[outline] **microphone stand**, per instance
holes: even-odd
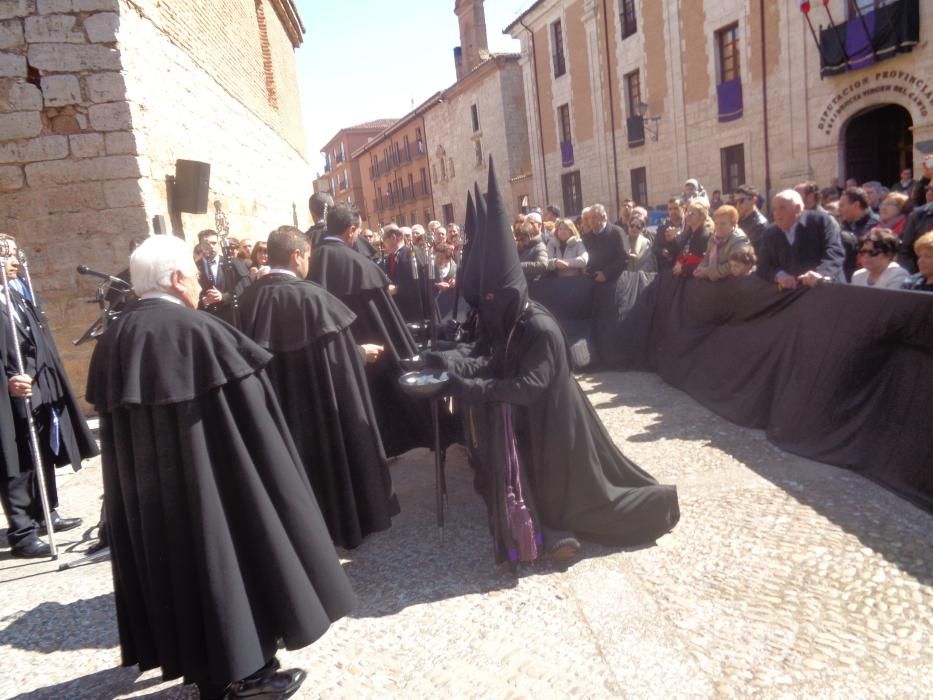
[[[29,439],[43,514],[45,520],[51,559],[56,560],[58,556],[54,535],[54,528],[51,518],[51,511],[47,493],[44,469],[35,423],[33,418],[31,401],[30,397],[22,397],[26,414],[29,432]],[[15,320],[15,312],[6,267],[7,260],[13,255],[9,240],[2,240],[0,244],[0,264],[3,270],[2,278],[11,330],[17,369],[19,374],[25,374],[24,365]],[[40,332],[38,328],[33,328],[34,333]],[[32,296],[31,283],[28,288]],[[23,318],[24,323],[29,319]],[[28,281],[28,269],[26,273]]]

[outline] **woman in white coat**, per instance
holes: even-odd
[[[572,219],[558,219],[555,225],[555,235],[550,238],[547,245],[548,261],[548,271],[556,271],[558,276],[574,276],[582,273],[588,262],[588,253]]]

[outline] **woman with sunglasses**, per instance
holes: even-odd
[[[875,228],[864,237],[858,248],[858,261],[861,265],[861,269],[855,271],[851,281],[852,285],[891,289],[900,289],[908,276],[907,271],[894,261],[899,245],[898,237],[889,229]]]

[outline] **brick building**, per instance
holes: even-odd
[[[363,208],[362,213],[364,220],[367,216],[363,194],[363,184],[359,161],[351,158],[352,153],[367,143],[384,130],[395,123],[395,119],[380,119],[342,129],[320,150],[325,158],[325,170],[324,174],[329,186],[328,191],[337,202],[351,202]]]
[[[524,87],[518,54],[494,54],[486,51],[487,41],[482,0],[458,0],[455,9],[460,25],[461,46],[454,53],[458,80],[429,104],[424,114],[428,147],[431,158],[431,177],[435,207],[444,222],[464,222],[466,192],[477,182],[485,189],[487,179],[488,157],[493,156],[503,196],[516,212],[528,205],[533,188]]]
[[[281,223],[308,224],[307,199],[313,180],[306,153],[294,52],[305,32],[292,0],[3,0],[0,5],[0,229],[14,235],[31,258],[31,269],[73,382],[82,394],[90,344],[74,349],[70,344],[94,318],[97,308],[85,303],[93,289],[93,282],[74,273],[79,262],[113,273],[125,267],[129,239],[151,232],[156,215],[165,217],[168,229],[194,242],[197,230],[215,225],[213,206],[201,215],[176,212],[176,159],[210,163],[209,202],[219,201],[234,234],[261,238]]]
[[[367,143],[352,153],[352,160],[358,164],[361,177],[365,212],[364,225],[374,227],[394,222],[401,226],[410,226],[418,223],[425,225],[435,217],[429,173],[430,165],[425,137],[424,113],[440,96],[436,92],[432,97],[374,137]]]
[[[537,0],[505,30],[520,41],[534,180],[534,201],[559,203],[569,214],[596,200],[617,209],[620,197],[632,196],[639,203],[658,204],[680,190],[686,177],[695,177],[709,190],[731,191],[745,181],[770,194],[808,178],[825,184],[834,176],[893,183],[904,166],[919,168],[921,154],[912,144],[933,139],[933,53],[922,29],[933,26],[933,3],[910,0],[829,0],[829,11],[842,26],[830,31],[826,9],[814,1],[810,15],[819,40],[819,49],[798,2],[657,0]]]

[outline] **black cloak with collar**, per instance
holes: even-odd
[[[356,601],[336,553],[272,387],[263,370],[272,356],[224,321],[165,300],[144,298],[119,318],[99,340],[91,360],[87,398],[99,411],[105,504],[110,535],[115,597],[123,666],[137,664],[142,671],[160,666],[165,680],[183,676],[188,682],[221,686],[255,672],[270,659],[281,641],[289,650],[307,646],[326,632],[331,622],[347,614]]]
[[[332,538],[337,545],[350,549],[358,546],[366,535],[390,528],[392,515],[399,513],[368,387],[363,360],[350,328],[355,316],[346,306],[319,285],[284,274],[268,274],[246,290],[241,301],[242,331],[274,356],[266,368]]]

